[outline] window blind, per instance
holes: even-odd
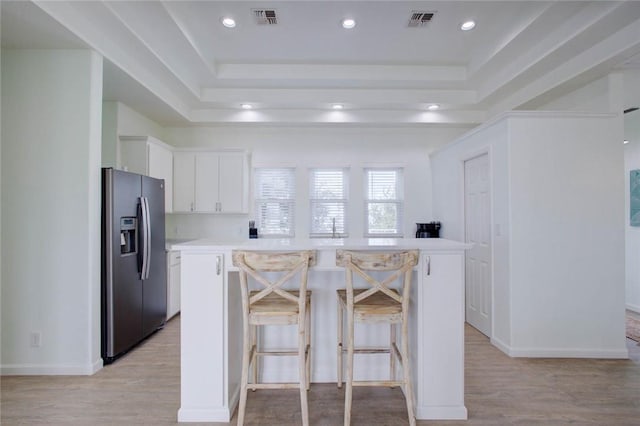
[[[310,186],[309,194],[310,204],[310,236],[315,237],[334,236],[347,237],[347,232],[346,220],[348,199],[347,192],[347,181],[348,169],[311,169],[309,178]]]
[[[365,170],[365,192],[366,196],[365,205],[365,221],[366,225],[365,236],[377,236],[402,237],[403,209],[404,205],[403,200],[404,185],[403,178],[403,170],[400,168],[370,168]]]
[[[266,236],[279,236],[292,237],[295,233],[295,168],[255,168],[254,173],[255,186],[254,191],[256,221],[259,235]]]

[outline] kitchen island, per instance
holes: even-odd
[[[317,251],[317,265],[310,269],[308,285],[312,292],[312,382],[336,382],[336,362],[337,306],[335,290],[344,286],[344,270],[334,264],[336,249],[361,250],[390,250],[419,249],[419,262],[414,271],[411,298],[410,342],[417,419],[467,419],[467,412],[464,401],[464,253],[471,245],[444,239],[390,239],[257,239],[227,244],[204,239],[174,245],[171,249],[181,251],[181,282],[182,302],[181,325],[181,405],[177,415],[180,422],[228,422],[233,414],[239,397],[242,341],[242,318],[238,270],[231,263],[231,250],[291,251],[312,249]],[[273,360],[266,359],[261,368],[262,381],[297,380],[297,366],[284,356]],[[366,380],[374,379],[388,375],[388,354],[364,358],[354,371],[354,378]],[[388,327],[363,323],[356,335],[363,335],[368,345],[388,342]],[[294,345],[295,331],[269,330],[264,334],[265,344],[280,347]]]

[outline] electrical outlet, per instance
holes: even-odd
[[[39,332],[31,332],[30,337],[30,346],[34,348],[42,347],[41,346],[41,333]]]

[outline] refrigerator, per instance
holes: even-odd
[[[166,320],[167,287],[165,243],[164,180],[153,178],[111,168],[102,168],[102,232],[101,295],[102,357],[105,364],[109,364],[157,330],[163,327]]]

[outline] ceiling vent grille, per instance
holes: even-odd
[[[276,25],[277,21],[276,10],[272,9],[252,9],[253,14],[257,24],[262,25]]]
[[[432,19],[435,13],[436,12],[413,11],[412,12],[408,23],[408,27],[419,27],[427,25]]]

